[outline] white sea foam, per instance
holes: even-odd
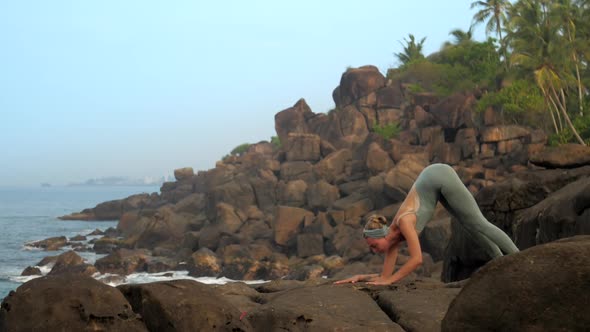
[[[49,273],[55,264],[53,263],[49,263],[49,264],[41,266],[37,266],[40,270],[43,276]]]
[[[213,277],[197,277],[189,276],[188,271],[165,271],[167,272],[153,273],[144,272],[131,274],[126,276],[121,276],[110,274],[99,274],[94,276],[96,279],[112,286],[117,286],[123,284],[138,284],[162,281],[178,280],[183,279],[193,280],[202,283],[219,285],[234,282],[243,282],[249,284],[258,284],[268,282],[264,280],[251,280],[245,281],[235,280],[224,277],[217,278]]]
[[[44,249],[37,247],[33,246],[28,243],[26,243],[21,249],[21,250],[30,251],[40,251]]]

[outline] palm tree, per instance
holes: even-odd
[[[578,99],[579,111],[579,115],[583,117],[583,92],[584,88],[581,80],[580,67],[582,63],[579,55],[587,44],[587,41],[577,38],[577,33],[578,23],[583,21],[580,8],[574,4],[571,0],[558,0],[553,5],[552,11],[554,12],[557,19],[563,27],[561,29],[566,41],[566,46],[570,55],[574,67]]]
[[[487,0],[483,1],[474,1],[471,5],[471,9],[478,8],[482,8],[474,15],[472,26],[483,23],[487,20],[485,32],[488,35],[495,31],[498,37],[498,41],[500,44],[501,49],[504,56],[504,60],[507,68],[508,60],[507,52],[504,39],[502,35],[503,26],[507,23],[507,18],[506,13],[511,4],[509,0]]]
[[[511,61],[515,66],[524,68],[533,74],[533,78],[542,92],[553,121],[555,132],[562,132],[564,120],[580,144],[585,145],[584,141],[579,135],[567,112],[567,104],[566,93],[569,83],[573,81],[573,76],[568,69],[568,54],[567,49],[564,45],[560,25],[556,24],[550,11],[551,7],[549,0],[520,0],[510,10],[511,26],[509,40],[513,53]]]
[[[467,31],[464,31],[460,29],[455,29],[453,30],[448,34],[454,37],[454,41],[448,42],[447,41],[443,47],[453,45],[461,45],[473,42],[473,31],[471,26]]]
[[[406,65],[411,62],[425,58],[423,52],[422,54],[423,45],[427,37],[422,38],[419,42],[416,42],[415,36],[413,34],[409,34],[409,40],[404,37],[405,45],[402,42],[403,52],[395,53],[395,55],[402,65]]]

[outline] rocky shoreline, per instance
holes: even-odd
[[[275,115],[275,128],[282,146],[264,142],[253,144],[242,154],[227,157],[210,170],[195,173],[191,168],[176,169],[174,182],[164,183],[160,193],[134,195],[60,218],[64,220],[118,220],[118,226],[86,244],[63,236],[30,244],[51,251],[71,245],[74,250],[47,260],[54,266],[49,274],[25,284],[3,302],[0,325],[11,321],[17,307],[29,307],[31,292],[57,286],[61,282],[96,288],[96,294],[111,294],[115,310],[104,314],[90,314],[93,300],[80,300],[77,293],[62,299],[64,308],[80,301],[80,324],[111,324],[109,330],[127,329],[156,331],[169,321],[172,330],[193,329],[266,330],[368,330],[382,331],[479,330],[504,316],[501,310],[519,311],[513,304],[533,306],[527,317],[513,315],[497,330],[521,330],[559,326],[556,317],[529,319],[542,303],[555,312],[562,312],[551,304],[566,300],[564,307],[582,312],[584,300],[545,294],[539,285],[574,287],[577,294],[590,294],[580,278],[587,275],[588,257],[574,253],[571,248],[587,253],[588,238],[575,235],[590,234],[590,147],[571,144],[548,148],[546,133],[521,126],[503,124],[492,108],[480,114],[473,111],[480,92],[461,93],[442,99],[432,94],[411,92],[409,81],[390,82],[372,65],[345,71],[333,95],[337,108],[327,114],[313,113],[303,99]],[[370,253],[360,232],[365,217],[376,212],[392,218],[422,168],[437,162],[451,165],[477,201],[486,218],[506,232],[523,252],[492,261],[441,207],[420,235],[424,261],[421,267],[403,283],[384,288],[372,288],[359,285],[336,287],[330,281],[354,274],[380,271],[382,259]],[[218,288],[185,281],[120,286],[113,290],[91,278],[96,272],[123,276],[138,272],[160,272],[185,269],[192,276],[226,277],[237,280],[274,280],[266,285],[229,284]],[[235,307],[206,311],[201,317],[193,312],[204,305],[191,298],[204,296],[222,304],[226,300]],[[163,295],[176,289],[189,289],[186,307],[176,309],[173,297]],[[552,269],[570,256],[575,256],[579,265],[563,266],[562,280],[539,267]],[[459,300],[470,288],[477,298],[498,294],[490,308],[476,300]],[[107,255],[92,264],[85,263],[74,251],[88,250]],[[504,296],[491,291],[491,277],[507,278]],[[395,138],[382,136],[377,129],[395,125],[401,129]],[[561,322],[576,329],[586,318],[576,316],[575,321]],[[531,273],[525,277],[538,282],[532,286],[522,280],[521,268]],[[471,307],[494,313],[489,316],[469,312]],[[149,297],[155,306],[139,305]],[[27,274],[42,274],[31,265]],[[398,264],[408,257],[402,249]],[[72,319],[64,309],[64,321]],[[214,298],[209,288],[219,289]],[[159,319],[149,323],[151,314]],[[476,281],[488,286],[472,286]]]
[[[554,330],[581,331],[589,326],[590,284],[590,236],[576,236],[541,245],[491,261],[463,282],[446,284],[431,278],[410,278],[391,286],[369,286],[362,284],[333,285],[330,279],[316,278],[305,281],[278,280],[256,285],[249,285],[239,282],[213,286],[189,280],[179,280],[111,287],[92,278],[69,273],[45,276],[26,283],[5,298],[0,309],[0,331],[59,330],[162,331],[390,331],[458,331],[507,330],[513,331]]]

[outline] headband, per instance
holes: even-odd
[[[383,225],[383,227],[378,229],[364,229],[362,234],[366,237],[373,238],[381,238],[387,236],[389,232],[389,228],[387,225]]]

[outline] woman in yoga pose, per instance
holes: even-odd
[[[454,170],[446,164],[434,164],[425,168],[418,177],[389,226],[385,217],[377,215],[369,217],[364,229],[363,234],[372,252],[385,253],[383,268],[381,274],[356,275],[350,278],[334,282],[338,284],[366,281],[370,284],[379,285],[386,285],[399,281],[420,266],[422,262],[422,254],[419,239],[419,234],[433,215],[436,205],[440,201],[450,214],[455,217],[463,227],[486,251],[493,258],[519,251],[510,238],[500,229],[485,219],[472,195],[463,184]],[[399,246],[402,241],[406,241],[410,257],[394,274],[394,269],[398,253]]]

